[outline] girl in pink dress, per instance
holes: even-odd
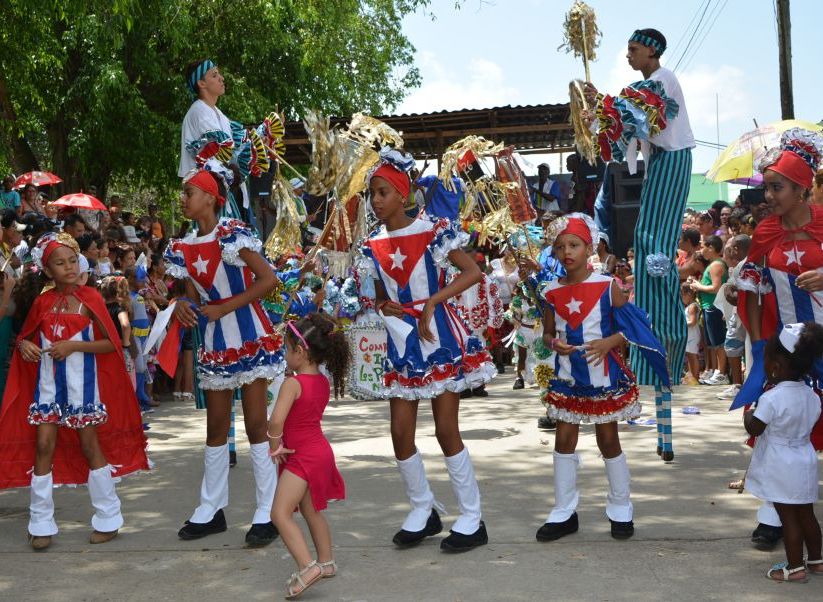
[[[321,428],[321,420],[331,393],[330,381],[319,369],[320,363],[325,365],[333,380],[335,397],[342,393],[350,359],[350,352],[345,336],[335,321],[324,314],[312,314],[296,322],[287,322],[285,331],[286,363],[293,376],[286,379],[281,387],[268,427],[272,459],[279,467],[279,479],[271,515],[286,546],[297,563],[298,570],[289,577],[286,599],[296,598],[319,579],[333,577],[337,569],[333,558],[330,529],[322,512],[330,500],[345,499],[345,484],[336,466],[333,451]],[[308,524],[317,555],[316,560],[312,557],[302,531],[292,516],[297,507]]]

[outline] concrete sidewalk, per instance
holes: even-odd
[[[636,534],[630,541],[613,541],[605,515],[606,477],[591,428],[582,428],[578,450],[583,460],[578,482],[581,496],[579,533],[553,543],[538,543],[533,536],[547,515],[553,496],[551,464],[552,434],[538,431],[535,421],[542,411],[536,387],[512,392],[508,373],[492,382],[489,398],[464,400],[460,423],[479,478],[490,545],[458,556],[441,554],[438,536],[411,550],[396,550],[390,540],[405,516],[407,505],[393,460],[386,403],[343,400],[328,407],[324,426],[347,484],[348,500],[332,505],[327,513],[333,532],[339,576],[314,585],[303,600],[661,600],[810,600],[823,598],[823,578],[812,578],[806,585],[769,583],[763,576],[768,566],[785,558],[782,546],[772,552],[755,551],[750,542],[758,501],[727,489],[727,481],[741,477],[749,461],[740,412],[726,413],[727,402],[714,398],[724,387],[680,387],[673,398],[675,462],[664,465],[655,453],[655,427],[621,425],[621,438],[632,471]],[[282,599],[285,581],[295,567],[281,541],[261,550],[243,549],[243,538],[254,510],[253,478],[242,423],[238,424],[239,465],[231,471],[231,501],[226,511],[229,531],[192,542],[179,541],[176,532],[198,502],[206,414],[180,402],[167,402],[150,419],[150,455],[157,469],[125,479],[119,486],[126,524],[115,541],[98,547],[87,544],[91,509],[85,487],[55,489],[56,517],[61,531],[48,551],[34,554],[26,542],[29,494],[27,489],[0,492],[0,600],[151,600],[206,601]],[[435,493],[451,512],[443,517],[446,529],[454,521],[456,505],[433,430],[430,408],[421,402],[418,440]],[[649,391],[644,390],[644,420],[655,415]],[[683,415],[682,406],[699,405],[701,415]]]

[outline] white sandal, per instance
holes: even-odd
[[[819,566],[823,565],[823,559],[815,560],[809,560],[805,560],[805,565],[807,568],[807,575],[823,576],[823,571],[808,570],[808,567],[813,566]]]
[[[323,578],[323,572],[315,560],[313,560],[301,570],[292,574],[287,582],[287,593],[285,598],[290,600],[299,598],[309,587],[318,581]],[[314,568],[320,568],[314,577],[304,581],[302,577]],[[301,589],[295,591],[294,586],[298,584]]]
[[[808,580],[808,575],[806,572],[806,566],[804,565],[790,569],[788,569],[788,562],[784,562],[773,565],[767,572],[766,577],[772,581],[794,583],[806,583]],[[802,571],[805,573],[803,578],[792,579],[791,576]]]
[[[321,570],[322,577],[325,579],[328,578],[332,578],[336,576],[338,568],[334,559],[329,561],[317,563]],[[325,570],[330,568],[330,571]],[[823,561],[820,562],[823,563]]]

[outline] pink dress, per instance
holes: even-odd
[[[330,396],[330,383],[325,375],[298,374],[294,376],[301,386],[301,395],[294,401],[284,425],[283,443],[284,447],[295,450],[293,454],[289,454],[285,463],[280,465],[280,473],[286,469],[307,482],[314,509],[320,511],[326,509],[328,500],[341,500],[345,498],[345,484],[341,475],[336,466],[333,451],[321,428],[321,420]]]

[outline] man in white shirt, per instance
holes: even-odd
[[[559,201],[560,191],[559,183],[549,178],[550,170],[548,163],[541,163],[538,167],[538,182],[531,187],[532,203],[541,215],[547,212],[560,211]]]
[[[674,266],[683,214],[688,196],[692,163],[691,150],[695,144],[681,87],[674,73],[660,65],[660,58],[666,49],[666,38],[656,29],[640,29],[634,31],[628,42],[627,61],[633,69],[642,73],[644,79],[662,83],[661,98],[673,100],[677,106],[676,114],[660,124],[660,131],[646,140],[641,140],[641,150],[646,161],[646,172],[641,194],[641,207],[634,234],[635,259],[635,303],[649,313],[654,333],[666,348],[672,384],[680,383],[687,336],[687,326],[679,297],[678,272]],[[665,462],[674,458],[671,438],[671,391],[664,392],[649,366],[635,348],[631,348],[631,361],[639,384],[655,385],[658,429],[658,451]],[[630,168],[636,161],[636,141],[631,139],[626,150],[626,158]],[[587,82],[586,97],[596,101],[597,89]],[[653,275],[648,272],[646,258],[655,254],[657,261],[652,262]],[[668,258],[670,265],[665,271],[663,257]]]

